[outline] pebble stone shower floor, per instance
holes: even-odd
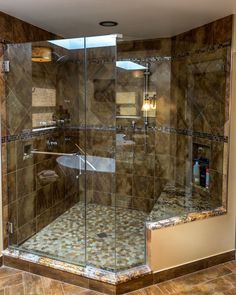
[[[129,209],[117,208],[95,204],[86,204],[86,222],[85,219],[85,206],[83,202],[79,202],[51,223],[21,245],[20,249],[47,256],[54,257],[75,264],[82,265],[87,264],[99,268],[112,271],[125,269],[139,265],[145,264],[145,239],[144,228],[146,216],[144,212]]]

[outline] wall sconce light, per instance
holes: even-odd
[[[51,62],[52,58],[52,49],[49,47],[32,47],[32,61],[35,62]]]
[[[155,110],[156,108],[156,103],[157,99],[156,95],[153,95],[152,97],[147,94],[145,96],[141,110],[146,112],[151,110]]]
[[[148,95],[145,95],[145,97],[143,101],[143,104],[141,110],[146,112],[150,110],[151,106],[150,108],[150,103]]]

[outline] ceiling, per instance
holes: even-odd
[[[65,37],[75,37],[97,35],[115,33],[120,33],[130,38],[137,39],[144,39],[162,37],[169,37],[207,23],[236,12],[236,0],[140,0],[39,0],[0,0],[0,10],[51,32],[56,33]],[[119,23],[118,27],[110,28],[104,28],[98,25],[99,21],[112,20]]]

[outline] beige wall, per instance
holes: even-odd
[[[236,134],[235,130],[236,124],[236,14],[234,17],[233,44],[232,48],[233,54],[232,79],[231,122],[230,150],[229,173],[228,202],[228,214],[223,216],[210,218],[206,220],[197,221],[173,227],[156,230],[151,233],[151,243],[150,247],[151,255],[151,267],[153,271],[157,271],[170,268],[190,262],[225,252],[235,249],[235,227],[236,205]]]

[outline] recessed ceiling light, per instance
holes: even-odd
[[[98,24],[105,27],[113,27],[118,25],[118,23],[114,21],[103,21]]]

